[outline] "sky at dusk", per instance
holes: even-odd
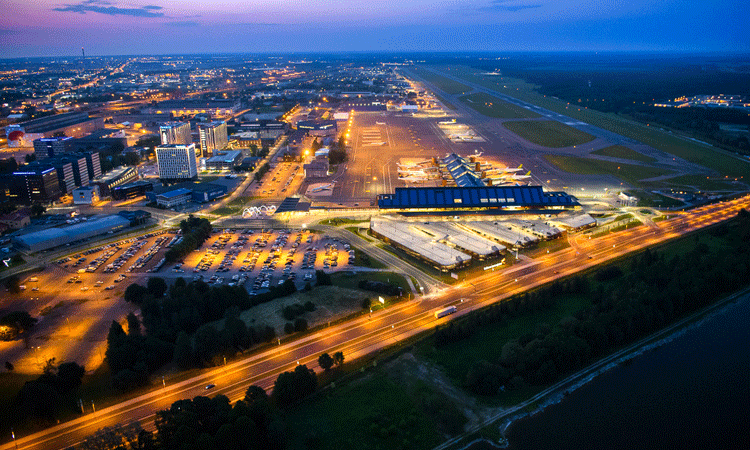
[[[143,0],[129,1],[107,0],[0,0],[3,12],[0,16],[0,57],[79,55],[82,46],[88,55],[160,54],[243,52],[398,51],[711,51],[750,52],[750,34],[746,21],[750,14],[749,2],[734,0],[690,1],[682,0],[379,0],[226,0],[214,2],[206,0]]]

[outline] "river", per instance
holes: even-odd
[[[577,389],[561,401],[532,416],[515,420],[506,431],[511,450],[569,449],[664,449],[671,448],[750,449],[750,296],[746,296],[666,343],[604,373]],[[470,449],[490,448],[478,443]]]

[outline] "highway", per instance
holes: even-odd
[[[397,305],[369,316],[365,315],[312,333],[290,342],[268,348],[242,360],[206,371],[202,374],[176,384],[156,387],[152,392],[94,412],[90,409],[81,417],[5,444],[0,449],[61,449],[75,444],[102,427],[138,420],[145,429],[153,429],[153,419],[156,412],[167,407],[176,400],[206,394],[205,385],[216,384],[210,395],[224,394],[232,401],[242,398],[248,385],[255,384],[270,389],[279,373],[293,369],[298,364],[306,364],[318,371],[317,358],[323,352],[343,351],[347,361],[380,350],[452,319],[506,298],[517,293],[578,272],[629,253],[685,234],[691,231],[729,219],[741,209],[750,207],[750,195],[738,199],[706,206],[677,215],[674,219],[660,221],[658,230],[644,226],[594,239],[577,239],[577,249],[570,248],[549,254],[528,263],[517,264],[504,271],[490,273]],[[459,309],[454,316],[435,320],[433,311],[453,304]]]

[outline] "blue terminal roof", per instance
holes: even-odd
[[[507,186],[483,187],[430,187],[396,188],[394,194],[383,194],[378,197],[378,207],[382,209],[450,208],[455,209],[478,208],[527,207],[570,207],[579,205],[577,200],[564,192],[544,192],[541,186]]]
[[[453,153],[442,160],[457,185],[461,187],[476,187],[485,186],[485,184],[477,174],[473,170],[474,163],[468,162],[463,158]]]

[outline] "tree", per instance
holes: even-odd
[[[128,314],[126,319],[128,324],[128,336],[141,336],[141,325],[140,321],[136,315],[132,312]]]
[[[181,369],[187,369],[193,366],[194,362],[193,347],[190,337],[182,330],[178,335],[175,345],[174,356],[173,355],[174,360]]]
[[[150,277],[147,282],[147,288],[148,292],[156,298],[161,298],[166,292],[168,287],[164,279],[159,277]]]
[[[294,327],[295,331],[306,331],[308,327],[307,321],[305,319],[301,318],[297,318],[294,323]]]
[[[7,314],[0,319],[0,324],[15,329],[17,333],[22,333],[32,328],[37,323],[38,319],[31,317],[29,313],[25,311],[14,311]]]
[[[36,160],[36,155],[33,153],[29,154],[26,154],[24,158],[26,163],[30,163]]]
[[[334,359],[327,353],[324,353],[319,356],[318,361],[319,366],[326,371],[330,370],[334,363]]]
[[[10,372],[14,370],[14,366],[11,362],[7,361],[6,360],[5,365],[6,370]]]
[[[81,385],[83,376],[85,375],[85,368],[79,365],[75,362],[67,362],[59,365],[57,369],[57,375],[59,387],[62,392],[68,392],[77,388]]]
[[[16,294],[20,292],[20,280],[18,276],[17,275],[13,275],[7,278],[5,283],[6,287],[10,293]]]
[[[305,365],[298,365],[293,372],[284,372],[278,376],[272,392],[272,396],[278,405],[282,406],[294,404],[314,392],[317,387],[317,377],[315,373]]]
[[[148,289],[138,284],[134,283],[127,287],[124,293],[124,298],[126,302],[137,304],[141,304],[145,296],[149,291]]]
[[[340,367],[344,362],[344,355],[342,351],[338,351],[333,354],[333,360],[336,365]]]
[[[266,390],[261,387],[254,385],[252,385],[247,388],[244,400],[248,405],[252,405],[254,403],[258,401],[264,401],[269,399]]]
[[[46,209],[43,205],[36,203],[31,206],[31,213],[33,217],[40,217],[46,210]]]

